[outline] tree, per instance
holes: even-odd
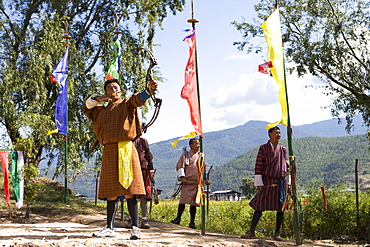
[[[300,77],[309,74],[319,78],[326,83],[325,90],[325,95],[334,95],[335,98],[331,105],[331,112],[333,117],[338,117],[343,112],[346,116],[347,124],[346,128],[349,133],[352,127],[352,120],[355,115],[361,115],[365,125],[370,128],[370,97],[369,93],[370,85],[370,22],[368,17],[370,13],[370,1],[359,0],[278,0],[281,15],[282,33],[286,57],[289,65],[294,64],[288,69],[290,73],[296,72]],[[258,14],[258,18],[251,23],[241,22],[243,23],[232,22],[243,35],[243,40],[235,43],[239,50],[245,50],[249,53],[254,51],[258,53],[262,51],[262,47],[253,45],[253,38],[264,35],[260,26],[271,12],[276,0],[261,0],[259,4],[255,5],[255,10]]]
[[[257,192],[257,190],[255,186],[254,185],[254,179],[252,178],[243,178],[242,181],[243,181],[243,185],[239,187],[239,188],[246,197],[247,199],[251,199]]]
[[[69,167],[74,170],[83,169],[91,147],[95,140],[90,123],[80,111],[81,106],[89,95],[102,90],[104,75],[100,70],[106,71],[114,56],[113,43],[116,38],[120,39],[122,46],[121,68],[123,72],[121,82],[127,89],[125,93],[129,94],[144,87],[144,82],[140,80],[145,74],[145,52],[136,52],[134,47],[152,48],[155,31],[169,13],[175,14],[183,8],[185,0],[137,0],[133,1],[123,0],[118,1],[96,0],[91,1],[83,0],[70,1],[64,0],[48,0],[25,1],[15,0],[13,1],[0,1],[0,61],[2,69],[0,71],[0,128],[5,129],[11,141],[12,149],[23,151],[28,165],[37,166],[42,159],[47,159],[49,163],[56,161],[60,173],[63,162],[62,158],[65,151],[63,138],[59,133],[47,137],[47,131],[55,129],[54,116],[55,103],[59,87],[55,83],[51,85],[48,76],[52,74],[53,69],[64,53],[65,42],[62,38],[65,20],[69,22],[69,32],[72,38],[69,42],[69,78],[68,105]],[[122,34],[114,35],[114,13],[118,14]]]

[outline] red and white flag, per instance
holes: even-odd
[[[273,67],[272,63],[273,62],[269,61],[268,62],[258,65],[258,72],[265,74],[270,74],[269,69]]]
[[[190,110],[191,122],[194,127],[195,131],[189,133],[176,141],[171,145],[176,148],[178,141],[182,139],[191,138],[197,136],[202,136],[202,128],[198,95],[197,79],[196,66],[196,34],[194,28],[189,35],[185,37],[184,41],[188,43],[189,47],[189,58],[185,70],[185,84],[182,89],[181,93],[181,97],[187,100]]]

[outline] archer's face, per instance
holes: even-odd
[[[119,84],[115,82],[111,82],[113,83],[109,83],[106,87],[106,91],[105,92],[106,96],[111,97],[113,101],[114,101],[120,98],[121,96],[121,90]]]
[[[269,132],[270,141],[273,143],[278,143],[281,137],[281,133],[280,130],[276,129],[274,129],[270,134]]]
[[[191,150],[195,152],[200,150],[200,144],[199,140],[193,140],[191,144],[190,145]]]

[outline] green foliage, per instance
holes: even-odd
[[[33,181],[34,176],[35,178],[39,173],[38,167],[35,166],[31,164],[26,164],[28,165],[24,166],[24,181],[25,179],[24,188],[24,200],[27,205],[31,204],[34,200],[40,187],[41,186]]]
[[[326,194],[328,205],[328,211],[326,211],[323,202],[323,197],[320,188],[311,189],[309,198],[307,196],[307,203],[302,203],[302,231],[305,238],[314,239],[325,239],[330,238],[335,239],[339,239],[343,238],[347,239],[362,239],[366,238],[369,219],[368,212],[369,193],[365,192],[359,194],[359,198],[360,202],[359,207],[359,224],[357,228],[356,205],[355,191],[348,191],[346,186],[341,185],[331,189],[326,189]]]
[[[257,192],[257,190],[255,186],[254,185],[254,179],[252,178],[244,178],[243,177],[242,182],[243,185],[239,187],[239,188],[244,195],[245,195],[246,199],[251,199]]]
[[[359,216],[358,220],[359,224],[357,228],[355,192],[346,190],[347,186],[342,185],[326,190],[329,211],[325,211],[322,193],[318,186],[312,187],[309,196],[299,198],[299,207],[301,234],[302,239],[318,240],[325,239],[331,239],[337,241],[366,240],[368,235],[368,224],[370,221],[369,211],[370,195],[368,192],[359,192]],[[244,234],[250,227],[254,211],[248,204],[250,200],[235,201],[210,201],[209,212],[206,218],[206,230],[239,235]],[[178,200],[161,200],[158,205],[153,205],[152,219],[168,223],[176,217]],[[272,237],[275,231],[276,215],[276,211],[264,211],[256,229],[256,233],[257,237]],[[295,239],[293,210],[289,210],[284,213],[285,218],[282,229],[281,236],[286,239]],[[189,206],[187,205],[183,214],[182,219],[180,224],[186,226],[189,224]],[[199,230],[201,221],[201,209],[197,208],[196,223]]]
[[[366,126],[370,126],[370,102],[369,98],[370,60],[369,38],[370,22],[368,18],[370,11],[370,3],[366,0],[327,0],[323,1],[313,0],[278,0],[281,15],[282,35],[287,59],[290,72],[296,72],[300,76],[311,74],[325,82],[325,94],[335,97],[331,106],[332,115],[337,117],[344,113],[347,121],[347,131],[352,128],[352,118],[356,115],[361,115]],[[251,23],[241,22],[243,23],[232,22],[242,35],[242,41],[233,43],[240,49],[248,52],[262,52],[262,46],[255,46],[264,35],[260,27],[274,8],[275,0],[261,0],[255,7],[258,18]]]
[[[336,185],[342,182],[347,182],[354,185],[354,169],[355,159],[359,160],[360,173],[369,169],[370,159],[368,141],[365,135],[358,136],[334,137],[330,138],[324,137],[310,137],[295,139],[293,140],[294,146],[294,156],[296,157],[297,173],[297,182],[298,190],[302,190],[306,191],[309,185],[320,186]],[[217,168],[212,174],[214,179],[212,182],[213,188],[226,188],[238,190],[244,178],[254,178],[254,173],[255,159],[259,148],[257,147],[232,160],[223,166]],[[365,183],[368,179],[368,175],[359,173],[360,183]],[[287,146],[286,140],[282,140],[280,144]]]
[[[41,160],[46,160],[48,165],[57,164],[56,175],[63,172],[64,156],[67,147],[64,138],[60,135],[47,136],[47,131],[55,129],[54,116],[55,104],[59,88],[57,83],[51,84],[48,77],[65,52],[65,43],[69,44],[68,108],[68,170],[78,172],[83,171],[84,165],[90,156],[89,151],[95,140],[91,124],[79,109],[91,93],[102,93],[102,83],[105,73],[99,70],[106,71],[114,56],[113,41],[120,38],[123,49],[121,60],[122,82],[128,96],[136,89],[143,89],[144,81],[140,79],[146,72],[146,57],[144,53],[135,52],[134,47],[152,48],[156,27],[160,26],[168,13],[176,14],[185,4],[184,0],[126,1],[74,1],[58,0],[24,1],[16,0],[11,3],[6,1],[0,1],[0,62],[2,68],[0,72],[0,128],[5,129],[10,139],[12,149],[22,151],[29,162],[37,168]],[[114,13],[119,15],[121,35],[114,35]],[[72,38],[68,41],[61,38],[68,20],[68,31]]]

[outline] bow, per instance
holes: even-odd
[[[151,99],[153,100],[155,109],[152,117],[148,123],[144,123],[142,126],[142,129],[143,133],[146,133],[148,127],[149,127],[154,123],[158,116],[162,102],[162,99],[158,98],[155,97],[155,94],[151,94],[153,95],[150,95]],[[145,77],[146,81],[146,85],[145,87],[147,88],[149,82],[153,81],[153,74],[152,70],[154,66],[158,65],[158,63],[153,53],[149,50],[145,48],[138,47],[136,50],[142,50],[146,51],[149,55],[150,60],[150,64],[147,70],[147,73]]]

